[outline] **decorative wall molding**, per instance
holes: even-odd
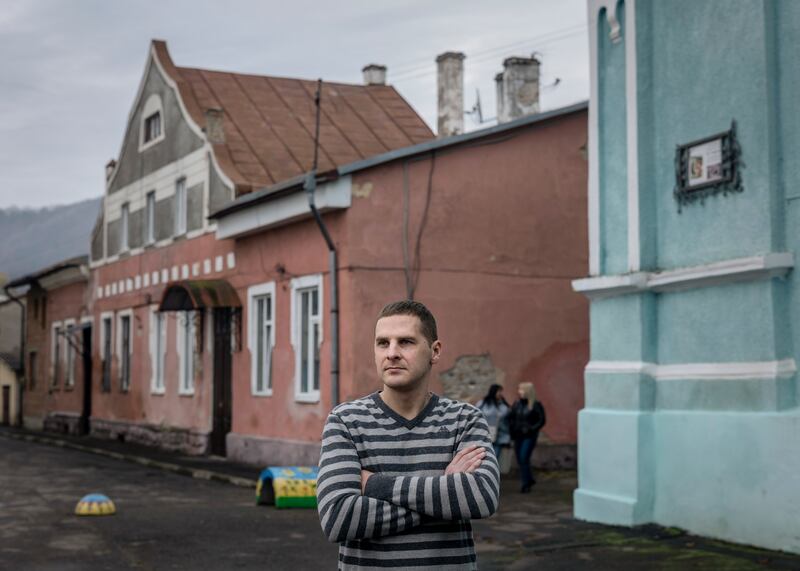
[[[592,299],[601,299],[630,293],[650,291],[661,293],[713,286],[736,282],[768,279],[785,276],[794,266],[793,253],[781,252],[722,261],[709,264],[650,273],[645,272],[584,278],[572,282],[573,290]]]
[[[647,362],[635,361],[590,361],[585,368],[585,373],[600,374],[644,374],[658,381],[689,380],[768,380],[791,377],[798,371],[794,358],[777,361],[694,363],[671,364],[665,365]]]

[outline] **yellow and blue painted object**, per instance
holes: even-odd
[[[262,471],[259,477],[256,489],[256,505],[274,505],[278,508],[316,508],[316,485],[318,473],[318,467],[268,467]]]
[[[112,515],[116,513],[116,509],[114,503],[106,496],[102,494],[90,494],[83,497],[76,506],[75,511],[75,515],[86,516],[93,516]]]

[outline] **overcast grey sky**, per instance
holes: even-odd
[[[165,39],[176,65],[260,74],[361,83],[361,68],[369,62],[388,65],[388,79],[435,130],[435,56],[446,50],[465,52],[465,108],[471,108],[479,88],[485,116],[495,116],[494,75],[501,70],[504,57],[537,53],[542,61],[542,109],[552,109],[589,98],[588,49],[585,0],[352,0],[322,1],[168,0],[128,2],[105,0],[0,0],[0,147],[0,209],[13,205],[34,207],[69,203],[102,195],[104,163],[117,156],[152,38]],[[467,131],[479,127],[466,117]],[[558,86],[547,87],[559,78]]]

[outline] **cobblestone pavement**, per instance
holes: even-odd
[[[252,484],[258,470],[216,459],[187,458],[131,445],[2,430],[0,434],[0,570],[70,570],[267,569],[335,569],[337,547],[322,538],[315,510],[281,510],[255,505]],[[530,494],[519,494],[514,479],[503,479],[500,511],[495,517],[473,523],[481,570],[551,570],[690,569],[713,570],[800,569],[800,557],[690,536],[679,530],[650,526],[628,529],[579,522],[572,518],[572,492],[576,485],[574,472],[540,473],[539,482]],[[76,517],[72,513],[79,498],[91,492],[102,492],[114,499],[119,513],[108,517]]]

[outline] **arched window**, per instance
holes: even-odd
[[[156,94],[152,94],[147,99],[141,111],[139,146],[140,152],[156,144],[165,138],[165,128],[162,104],[160,96]]]

